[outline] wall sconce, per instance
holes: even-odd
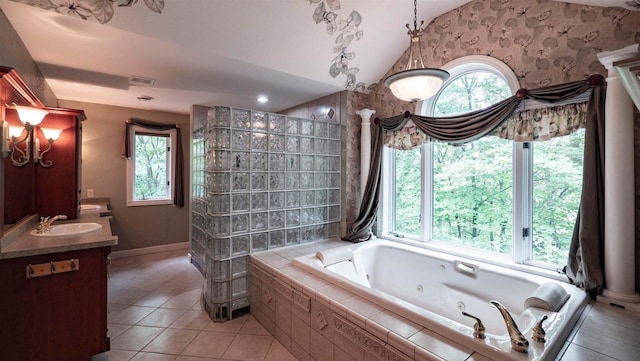
[[[48,141],[48,148],[40,153],[39,141],[37,137],[35,137],[34,158],[34,162],[38,162],[44,167],[49,167],[53,164],[51,160],[43,161],[45,154],[51,150],[53,142],[59,139],[62,129],[46,128],[40,128],[43,134]]]
[[[14,104],[10,105],[17,111],[21,122],[23,123],[24,127],[16,126],[9,126],[6,121],[2,121],[2,156],[5,157],[9,156],[14,166],[19,167],[26,165],[32,158],[34,163],[39,163],[44,167],[49,167],[53,164],[52,161],[44,161],[44,156],[52,147],[53,142],[58,139],[62,131],[61,129],[45,128],[40,128],[47,139],[49,144],[48,148],[41,152],[40,147],[39,140],[34,131],[35,127],[41,123],[43,119],[49,112],[43,109],[24,106],[19,106]],[[31,138],[34,142],[33,153],[33,157],[31,157]],[[24,150],[19,147],[20,143],[26,143]],[[26,134],[22,139],[20,137],[26,129]],[[9,147],[10,141],[12,143]]]

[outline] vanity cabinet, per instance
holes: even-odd
[[[76,361],[88,361],[93,355],[109,350],[109,339],[107,335],[107,264],[111,246],[0,260],[0,359],[4,361],[56,361],[61,360]],[[39,265],[68,260],[77,260],[77,270],[33,277],[28,276],[29,265]]]

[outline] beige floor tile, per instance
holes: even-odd
[[[287,350],[276,340],[274,340],[270,347],[264,360],[265,361],[297,361],[297,359]]]
[[[250,315],[238,333],[242,334],[265,335],[271,335],[253,316]]]
[[[137,354],[130,360],[133,361],[174,361],[177,357],[177,355],[172,355],[157,353],[153,353],[141,352]]]
[[[195,330],[166,329],[145,347],[142,351],[149,352],[162,353],[178,355],[195,339],[199,332]]]
[[[250,315],[246,315],[224,322],[211,322],[203,329],[209,331],[224,332],[235,333],[239,332],[242,327]]]
[[[188,356],[181,355],[174,361],[218,361],[218,359],[209,358],[205,358]]]
[[[111,323],[123,324],[134,325],[140,321],[156,309],[152,307],[134,306],[128,306],[119,311],[112,314],[108,316],[108,322]]]
[[[181,309],[172,309],[158,308],[152,312],[147,316],[137,323],[137,325],[147,326],[162,327],[167,327],[176,321],[185,311]]]
[[[187,310],[172,324],[168,327],[172,328],[185,329],[201,330],[205,328],[211,321],[210,317],[205,311],[199,310]]]
[[[107,325],[108,331],[108,335],[112,340],[119,336],[122,333],[132,326],[129,325],[108,323]]]
[[[188,309],[192,307],[196,303],[201,300],[202,296],[202,290],[199,289],[195,290],[191,290],[179,293],[160,306],[160,307],[165,308]]]
[[[142,326],[133,326],[111,341],[111,349],[117,349],[139,351],[141,350],[164,330],[163,328]]]
[[[262,361],[265,357],[273,340],[274,340],[272,336],[250,335],[238,334],[222,357],[224,359],[250,361]]]
[[[124,304],[107,303],[107,311],[109,316],[129,306],[130,305]]]
[[[144,297],[150,293],[146,290],[140,290],[129,288],[125,289],[116,290],[113,292],[108,292],[108,302],[112,303],[127,304],[132,304],[136,301]]]
[[[171,293],[175,295],[178,294],[184,290],[188,287],[188,283],[187,283],[182,280],[170,280],[172,281],[165,282],[153,291],[156,292]]]
[[[175,295],[171,293],[155,292],[151,292],[134,303],[135,305],[151,307],[158,307],[166,302]]]
[[[222,356],[236,336],[235,334],[229,333],[217,332],[201,331],[182,353],[182,355],[215,358],[219,358]]]
[[[564,354],[561,359],[561,361],[613,361],[618,360],[607,356],[580,346],[573,344],[569,346],[569,347]],[[626,360],[631,360],[634,358],[630,358]]]
[[[128,361],[136,355],[136,351],[121,350],[111,349],[112,350],[96,355],[91,358],[91,361]]]

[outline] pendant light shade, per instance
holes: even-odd
[[[385,86],[389,87],[393,95],[398,99],[406,101],[413,102],[429,98],[437,93],[443,84],[449,77],[449,73],[441,69],[425,68],[416,69],[401,71],[390,76],[384,81]]]
[[[414,29],[412,30],[408,24],[406,25],[410,39],[409,58],[405,70],[393,74],[386,78],[384,82],[385,86],[389,87],[393,95],[397,98],[401,100],[413,102],[426,99],[434,95],[438,92],[442,85],[449,77],[449,73],[442,69],[426,68],[424,64],[420,46],[420,39],[424,23],[422,20],[419,28],[417,25],[417,0],[414,0]]]

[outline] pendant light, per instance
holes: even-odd
[[[384,82],[385,86],[389,87],[393,95],[400,100],[414,102],[426,99],[436,94],[442,85],[449,77],[449,73],[441,69],[429,68],[425,68],[420,46],[420,39],[423,29],[424,21],[421,21],[420,27],[417,26],[417,0],[414,0],[414,27],[413,31],[407,23],[406,25],[410,39],[409,57],[407,65],[405,69],[386,78]]]

